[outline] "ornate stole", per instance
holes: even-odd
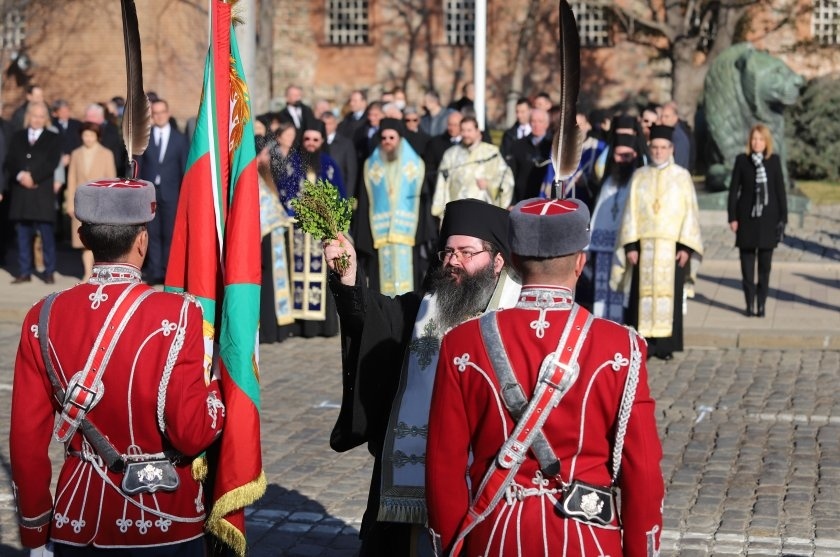
[[[278,326],[292,323],[295,319],[292,315],[292,301],[290,292],[289,275],[287,263],[286,244],[286,234],[289,229],[282,227],[271,230],[271,250],[272,282],[274,293],[274,307]]]
[[[425,464],[428,417],[441,340],[444,333],[436,321],[436,300],[433,294],[427,294],[421,303],[412,334],[411,341],[405,353],[399,388],[392,408],[383,451],[382,480],[378,520],[424,525],[427,521],[425,498]],[[522,286],[503,270],[486,311],[512,307],[516,304]]]
[[[326,267],[323,261],[323,253],[318,243],[313,241],[311,235],[307,234],[296,228],[293,232],[293,267],[291,277],[294,295],[291,316],[296,319],[300,319],[317,321],[325,319],[326,315],[325,309],[327,292],[326,281]]]
[[[406,141],[401,141],[397,161],[389,162],[384,159],[378,147],[365,164],[365,184],[370,202],[370,218],[373,243],[379,254],[381,293],[392,296],[413,290],[413,249],[418,222],[420,197],[425,166],[422,160]]]
[[[672,335],[674,303],[674,285],[676,245],[672,240],[654,239],[641,239],[641,247],[639,255],[639,285],[638,332],[645,337],[657,338],[668,337]]]
[[[270,233],[272,282],[274,293],[274,308],[278,326],[291,323],[294,319],[291,313],[291,299],[286,249],[286,232],[290,225],[289,218],[280,202],[276,192],[266,184],[264,180],[259,178],[259,192],[261,235],[264,236]]]
[[[622,322],[626,288],[612,290],[609,284],[614,252],[617,248],[616,243],[629,190],[629,184],[620,188],[612,177],[606,180],[602,188],[592,215],[590,253],[593,260],[593,270],[594,296],[593,313],[596,317],[600,317]]]

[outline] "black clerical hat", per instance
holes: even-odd
[[[440,237],[440,245],[444,246],[448,238],[453,235],[462,235],[474,237],[493,243],[499,250],[504,258],[506,264],[510,262],[509,228],[510,216],[507,210],[480,200],[470,198],[452,201],[446,204]]]
[[[660,125],[655,125],[650,128],[650,136],[649,138],[651,141],[655,139],[665,139],[672,142],[672,137],[674,128],[670,126]]]

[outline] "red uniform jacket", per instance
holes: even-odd
[[[544,495],[525,497],[522,501],[503,498],[488,518],[479,524],[466,539],[466,555],[576,556],[647,557],[658,551],[664,488],[660,467],[661,451],[647,379],[644,344],[641,340],[641,366],[638,386],[626,434],[618,484],[622,493],[620,513],[623,531],[616,520],[610,527],[600,527],[569,519],[557,513],[550,498]],[[477,318],[449,331],[442,343],[429,422],[426,486],[430,527],[441,536],[444,549],[451,547],[476,490],[515,425],[501,399],[499,384],[483,342]],[[568,482],[574,479],[599,486],[610,486],[612,458],[618,412],[629,369],[632,331],[608,320],[594,319],[578,359],[580,370],[578,379],[548,418],[542,430],[560,461],[562,481]],[[568,309],[541,310],[518,307],[497,312],[500,335],[515,375],[528,398],[532,396],[543,358],[557,347],[569,314]],[[531,451],[516,475],[515,482],[524,488],[534,488],[539,464]],[[560,484],[554,479],[545,482],[545,489],[559,488]]]
[[[68,452],[58,478],[55,502],[50,493],[52,470],[48,452],[56,413],[60,411],[41,356],[38,325],[43,300],[30,309],[24,322],[14,372],[10,444],[12,475],[16,491],[22,545],[29,547],[42,546],[48,539],[78,546],[157,546],[191,540],[203,534],[204,515],[202,486],[191,477],[191,458],[207,447],[222,430],[224,410],[215,380],[206,386],[204,371],[205,356],[201,309],[196,302],[177,294],[154,292],[136,308],[119,339],[103,375],[104,397],[86,416],[122,455],[134,444],[142,453],[151,454],[173,449],[187,456],[176,464],[181,485],[174,491],[139,494],[129,498],[120,489],[123,475],[69,453],[82,451],[82,434],[76,431],[68,445]],[[68,379],[83,368],[108,313],[128,283],[118,282],[106,285],[82,284],[59,294],[53,303],[49,327],[50,355],[64,388]],[[184,329],[183,346],[179,347],[179,329]]]

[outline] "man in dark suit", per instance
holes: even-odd
[[[62,154],[67,155],[66,159],[62,156],[62,162],[65,167],[69,162],[69,155],[82,144],[81,137],[81,121],[71,117],[71,110],[68,102],[62,98],[53,103],[53,110],[54,124],[61,139],[62,149]]]
[[[511,166],[515,179],[513,203],[538,196],[549,166],[551,149],[551,137],[549,133],[549,117],[547,112],[541,109],[533,108],[530,114],[530,121],[531,133],[525,137],[516,141],[511,150]]]
[[[364,125],[367,107],[367,98],[364,92],[360,90],[354,90],[349,96],[348,104],[350,111],[340,123],[337,128],[337,132],[345,137],[352,140],[358,128]]]
[[[356,150],[359,168],[363,167],[364,163],[374,150],[379,144],[378,132],[380,123],[384,116],[383,107],[382,103],[378,101],[374,101],[368,105],[366,112],[366,118],[362,125],[357,128],[353,138],[353,142]]]
[[[61,142],[58,135],[46,129],[49,117],[47,106],[42,102],[29,102],[24,121],[25,128],[12,135],[4,168],[11,184],[9,218],[16,223],[19,269],[13,284],[29,282],[33,273],[33,243],[36,232],[41,236],[45,269],[44,282],[51,285],[55,282],[56,258],[54,229],[56,216],[55,205],[54,172],[60,161],[61,153]]]
[[[11,227],[8,220],[8,201],[3,202],[3,198],[7,187],[7,178],[5,170],[5,163],[9,141],[6,137],[11,137],[11,131],[7,135],[5,126],[6,121],[0,117],[0,261],[5,261],[8,239],[12,236]]]
[[[62,239],[65,235],[61,232],[67,229],[66,223],[63,219],[63,211],[61,207],[65,194],[65,188],[67,180],[67,173],[71,154],[74,150],[82,145],[81,134],[81,121],[72,118],[69,103],[63,99],[57,99],[52,106],[53,125],[51,129],[57,132],[60,138],[62,154],[60,166],[63,172],[63,179],[57,195],[58,199],[58,238]],[[57,178],[61,178],[61,173],[57,173]]]
[[[139,170],[139,178],[154,183],[156,192],[157,217],[147,225],[149,240],[147,263],[147,282],[154,284],[163,282],[167,266],[181,184],[185,171],[188,152],[188,142],[185,136],[171,125],[168,104],[165,100],[159,99],[151,104],[153,126],[147,150],[138,158]]]
[[[324,122],[326,134],[326,153],[333,158],[337,164],[344,182],[346,194],[348,198],[357,196],[356,187],[359,176],[359,172],[357,156],[353,143],[350,139],[337,133],[338,120],[332,112],[326,111],[320,119]]]
[[[25,124],[25,117],[29,103],[41,103],[45,102],[43,89],[40,86],[33,84],[26,86],[25,100],[21,105],[16,108],[11,117],[11,128],[14,133],[24,128]]]
[[[289,121],[294,124],[299,133],[308,126],[313,124],[316,120],[312,109],[307,105],[302,102],[302,89],[295,85],[289,85],[286,90],[285,94],[286,102],[286,107],[280,111],[279,115],[280,121]]]
[[[504,133],[501,141],[500,150],[508,165],[512,165],[512,154],[511,152],[513,145],[517,140],[525,137],[531,133],[530,118],[531,107],[528,99],[524,97],[518,99],[515,108],[516,122],[508,129]]]
[[[128,163],[126,147],[119,129],[105,118],[105,108],[101,104],[95,103],[88,106],[85,111],[85,121],[94,123],[100,125],[100,143],[111,151],[114,155],[116,170],[118,176],[127,176],[127,167]]]
[[[460,133],[460,126],[463,116],[460,112],[451,112],[447,119],[447,127],[444,133],[431,138],[427,144],[424,158],[430,195],[433,197],[437,180],[437,173],[444,154],[448,149],[454,145],[460,144],[461,140]]]

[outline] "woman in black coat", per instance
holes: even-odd
[[[746,302],[746,315],[764,317],[773,250],[779,242],[787,220],[787,206],[784,180],[779,156],[773,154],[773,139],[770,131],[764,124],[757,124],[750,130],[747,154],[737,155],[730,184],[728,218],[731,230],[736,233],[736,245],[740,250],[742,281]],[[755,279],[756,259],[758,264],[758,283]]]

